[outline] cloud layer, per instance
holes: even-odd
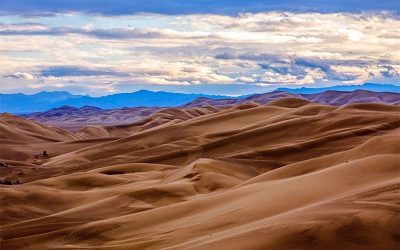
[[[367,81],[397,83],[400,78],[400,53],[397,48],[400,43],[400,20],[392,13],[383,12],[371,13],[323,13],[311,12],[303,13],[274,11],[235,16],[207,14],[177,15],[172,16],[166,15],[140,14],[116,17],[99,16],[74,13],[60,14],[53,16],[19,17],[3,16],[0,20],[0,75],[2,83],[2,91],[10,92],[49,88],[60,88],[95,94],[132,90],[140,86],[173,86],[178,92],[181,86],[197,86],[196,91],[202,92],[211,86],[226,85],[226,91],[215,94],[238,94],[239,89],[248,92],[259,91],[261,87],[267,90],[283,85],[325,85],[341,83],[361,83]]]

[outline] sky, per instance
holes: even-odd
[[[189,93],[199,93],[229,95],[240,95],[268,91],[281,87],[316,87],[336,85],[359,84],[366,82],[400,84],[400,0],[283,0],[279,1],[263,0],[110,0],[0,0],[0,93],[35,93],[44,90],[48,91],[65,90],[75,94],[86,94],[98,96],[122,92],[132,92],[142,89]]]

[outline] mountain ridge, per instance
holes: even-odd
[[[0,94],[0,112],[7,112],[17,114],[44,111],[63,106],[69,106],[77,108],[85,106],[92,106],[104,109],[117,109],[127,107],[177,107],[188,103],[198,98],[212,99],[216,100],[227,99],[246,99],[252,96],[266,94],[271,92],[264,93],[257,93],[235,97],[220,95],[210,95],[198,93],[191,94],[161,91],[141,90],[129,93],[120,93],[98,97],[94,97],[87,95],[75,95],[65,91],[56,91],[52,92],[44,91],[30,95],[20,93],[12,94]],[[301,88],[297,89],[283,88],[278,88],[272,92],[285,92],[293,94],[315,94],[330,90],[335,91],[347,91],[364,90],[378,92],[385,92],[400,93],[400,86],[389,84],[380,84],[366,83],[362,85],[339,85],[330,87],[314,88]]]
[[[75,95],[65,91],[49,92],[43,91],[32,95],[28,95],[20,93],[14,94],[0,94],[0,112],[7,112],[16,114],[37,112],[44,111],[64,106],[69,106],[77,108],[80,108],[84,106],[94,106],[103,109],[113,109],[129,107],[141,107],[145,106],[150,107],[172,107],[181,105],[191,101],[198,97],[203,97],[215,99],[226,98],[226,96],[218,95],[194,94],[175,93],[162,91],[155,92],[147,90],[140,90],[132,93],[121,93],[98,97]]]

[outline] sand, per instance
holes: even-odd
[[[273,101],[285,98],[294,98],[307,100],[311,102],[326,105],[340,106],[352,103],[374,103],[391,104],[396,105],[400,104],[400,93],[382,92],[374,92],[362,90],[355,91],[326,91],[315,94],[297,94],[280,91],[275,91],[267,93],[250,95],[251,96],[225,99],[212,99],[200,97],[175,109],[170,109],[155,107],[137,107],[106,110],[100,109],[96,107],[86,106],[79,108],[68,106],[63,106],[45,111],[19,115],[22,117],[48,126],[52,126],[75,132],[85,127],[99,126],[104,127],[111,127],[125,125],[120,131],[125,135],[128,133],[137,132],[141,129],[129,130],[125,129],[135,123],[142,123],[144,129],[161,124],[167,120],[174,119],[179,120],[188,119],[188,116],[198,116],[198,113],[208,113],[217,111],[221,109],[240,105],[251,106],[263,105]]]
[[[226,107],[201,107],[164,109],[139,122],[117,126],[91,126],[74,133],[42,125],[6,114],[0,120],[1,158],[4,166],[0,166],[0,175],[22,182],[18,185],[0,185],[1,249],[398,249],[400,242],[399,168],[400,164],[400,106],[370,103],[327,106],[292,97],[272,101],[265,105],[250,102]],[[45,147],[50,156],[34,158],[31,153],[38,152]]]
[[[65,129],[71,131],[77,131],[83,127],[91,125],[111,126],[114,125],[127,124],[136,122],[160,110],[160,108],[144,107],[123,108],[119,109],[106,110],[90,106],[86,106],[78,108],[67,106],[60,107],[41,112],[37,112],[26,114],[22,114],[21,117],[31,120],[36,121],[49,126],[53,126]]]

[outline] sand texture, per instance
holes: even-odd
[[[400,104],[400,94],[387,92],[374,92],[362,90],[357,90],[348,92],[344,91],[327,91],[315,94],[296,94],[280,91],[251,95],[247,97],[223,99],[211,99],[203,97],[199,97],[191,102],[179,107],[180,110],[192,109],[208,107],[208,112],[217,108],[226,108],[242,104],[248,104],[263,105],[275,100],[286,98],[293,98],[304,99],[318,104],[340,106],[353,103],[374,103],[391,104],[396,105]],[[41,112],[36,112],[28,114],[22,114],[21,117],[38,122],[45,125],[58,127],[75,132],[86,126],[103,126],[128,125],[142,120],[149,121],[149,116],[163,109],[158,107],[140,107],[106,110],[95,107],[87,106],[78,108],[67,106],[60,107]],[[174,116],[178,119],[186,119],[187,115],[182,116]],[[151,124],[156,124],[161,121],[155,119]],[[164,119],[167,114],[164,112]]]
[[[355,103],[342,105],[339,96],[334,106],[308,101],[305,97],[283,96],[263,104],[260,98],[226,105],[209,106],[208,102],[200,99],[201,105],[190,104],[185,107],[163,109],[148,115],[146,119],[123,125],[87,126],[73,133],[7,114],[0,116],[0,176],[14,185],[0,185],[1,249],[336,249],[399,249],[400,239],[399,169],[400,165],[400,106],[380,103]],[[47,156],[39,155],[43,150],[47,151]]]

